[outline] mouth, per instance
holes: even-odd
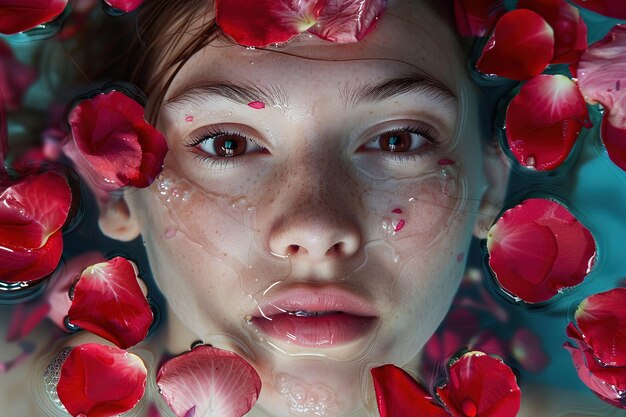
[[[360,339],[368,335],[375,327],[379,318],[374,308],[364,299],[342,289],[334,287],[322,287],[318,288],[304,287],[298,287],[281,291],[278,296],[258,306],[258,314],[252,315],[252,323],[263,333],[268,337],[276,339],[288,344],[305,347],[314,347],[319,348],[340,346]]]

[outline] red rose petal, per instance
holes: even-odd
[[[622,128],[618,128],[612,125],[610,121],[610,113],[605,113],[602,123],[602,140],[607,150],[608,155],[612,162],[626,172],[626,127]]]
[[[470,416],[475,417],[515,417],[520,407],[521,394],[513,371],[499,359],[487,355],[481,352],[474,351],[466,353],[449,367],[449,382],[437,388],[437,395],[453,416],[458,417]]]
[[[544,199],[528,199],[519,205],[506,211],[490,231],[487,244],[490,258],[489,264],[500,286],[512,295],[528,303],[547,301],[562,289],[579,284],[589,272],[595,258],[595,243],[590,232],[573,217],[566,209],[556,202]]]
[[[322,10],[317,23],[309,29],[309,32],[323,39],[334,42],[344,43],[357,42],[363,38],[374,29],[379,18],[384,14],[387,4],[387,0],[327,0],[326,5]]]
[[[626,6],[625,8],[623,0],[570,0],[574,3],[582,7],[590,10],[602,15],[619,19],[626,20]]]
[[[24,250],[15,250],[0,248],[0,281],[9,282],[24,282],[35,281],[45,277],[53,272],[56,268],[60,260],[63,249],[63,240],[61,231],[57,231],[50,236],[44,246],[38,249]]]
[[[569,4],[564,0],[520,0],[517,5],[518,8],[531,10],[542,16],[554,30],[554,56],[551,63],[568,63],[577,61],[580,57],[587,47],[587,28],[585,23],[577,8]]]
[[[575,83],[563,75],[539,75],[522,86],[519,93],[510,103],[506,115],[506,133],[508,144],[515,158],[524,166],[539,170],[550,170],[559,166],[569,154],[583,126],[589,126],[588,113],[584,100]]]
[[[186,417],[191,409],[196,409],[190,414],[205,417],[241,417],[251,409],[256,401],[261,388],[261,380],[252,366],[239,356],[232,352],[215,348],[207,345],[200,345],[164,363],[159,370],[157,377],[157,384],[161,394],[177,417]]]
[[[37,77],[36,71],[29,66],[22,63],[16,59],[10,47],[0,40],[0,96],[8,110],[16,110],[21,107],[22,99],[25,93],[35,81]]]
[[[121,257],[116,257],[107,262],[96,264],[89,267],[84,271],[74,288],[74,294],[71,306],[68,313],[70,323],[100,336],[114,343],[121,348],[126,348],[134,345],[145,338],[153,319],[153,314],[147,301],[137,281],[136,275],[132,265],[129,261]]]
[[[460,35],[465,36],[477,36],[481,37],[487,35],[500,16],[505,12],[503,1],[499,0],[454,0],[454,10],[457,29]]]
[[[626,366],[626,288],[617,288],[610,291],[593,295],[587,298],[579,304],[575,314],[576,323],[584,341],[593,351],[594,356],[607,366]]]
[[[526,80],[540,74],[552,60],[554,45],[554,32],[548,23],[537,13],[524,9],[519,9],[508,12],[500,18],[495,27],[494,32],[488,40],[476,65],[477,70],[484,74],[504,77],[516,80]]]
[[[433,399],[410,375],[400,368],[393,365],[389,364],[371,369],[379,412],[381,417],[395,417],[419,415],[421,417],[444,417],[449,416],[442,407],[435,403]]]
[[[111,191],[127,185],[142,188],[151,184],[161,170],[167,147],[166,140],[161,133],[145,121],[143,106],[119,91],[111,91],[105,94],[99,94],[90,99],[82,100],[72,110],[68,118],[73,138],[65,145],[64,150],[74,162],[81,174],[88,176],[90,180],[103,190]]]
[[[115,9],[120,10],[124,12],[130,12],[142,5],[144,0],[104,0],[107,4]]]
[[[143,362],[138,356],[120,349],[113,347],[96,344],[85,344],[73,348],[62,366],[60,378],[57,387],[57,391],[59,398],[65,407],[72,416],[85,415],[91,417],[109,417],[118,415],[132,409],[140,400],[144,394],[147,377],[147,371]]]
[[[72,200],[72,193],[65,177],[55,172],[47,172],[42,174],[29,176],[16,181],[4,189],[0,194],[0,246],[15,249],[36,249],[41,248],[52,234],[61,228],[67,219]]]
[[[258,47],[276,43],[281,43],[308,29],[316,23],[327,0],[300,0],[296,2],[288,0],[256,0],[252,2],[247,0],[215,0],[216,20],[222,31],[234,39],[237,43],[247,46]]]
[[[53,20],[63,12],[67,5],[68,0],[0,0],[0,33],[5,34],[13,34],[26,31],[35,27]]]

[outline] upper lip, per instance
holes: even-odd
[[[377,317],[378,313],[371,303],[365,298],[343,288],[332,285],[317,286],[297,285],[279,290],[276,294],[258,303],[257,310],[250,316],[257,317],[265,317],[270,318],[274,315],[285,313],[307,312],[312,313],[339,312],[356,316]]]

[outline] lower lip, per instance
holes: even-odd
[[[361,338],[368,334],[375,325],[377,317],[358,316],[344,313],[336,313],[314,317],[302,317],[284,313],[271,316],[271,319],[256,317],[252,320],[264,334],[294,345],[310,347],[332,347],[346,344]]]

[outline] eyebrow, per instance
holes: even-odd
[[[422,74],[415,73],[399,78],[389,79],[377,84],[365,84],[352,88],[347,88],[342,91],[342,97],[346,105],[354,105],[362,103],[370,103],[390,99],[396,96],[411,93],[416,93],[425,94],[434,100],[455,104],[457,99],[456,95],[445,85],[441,82],[429,76]]]
[[[456,96],[449,88],[439,81],[429,76],[421,74],[411,74],[405,77],[388,79],[378,84],[365,84],[345,88],[340,90],[340,95],[345,106],[382,101],[401,95],[412,93],[426,94],[432,99],[452,104],[456,103]],[[181,103],[188,102],[192,104],[203,101],[208,97],[214,96],[221,97],[240,104],[248,104],[252,102],[259,101],[271,106],[287,106],[287,95],[279,86],[271,85],[264,87],[245,82],[241,83],[209,81],[205,81],[186,86],[176,92],[165,102],[164,106],[170,106]]]

